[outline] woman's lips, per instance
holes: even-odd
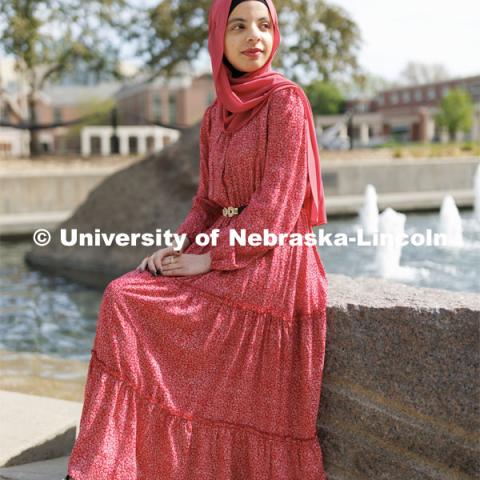
[[[254,52],[244,51],[246,52],[242,52],[242,53],[251,58],[257,58],[263,52],[259,51]]]

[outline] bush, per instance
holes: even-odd
[[[461,145],[461,150],[464,151],[473,151],[474,147],[474,143],[470,141],[471,142],[466,142]]]

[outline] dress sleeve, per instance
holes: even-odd
[[[211,105],[205,112],[201,122],[200,131],[200,150],[199,181],[197,191],[192,201],[192,207],[184,220],[175,232],[178,234],[186,233],[190,243],[194,243],[197,234],[207,229],[215,221],[215,217],[218,216],[211,207],[211,203],[208,199],[208,161],[210,122],[210,117]]]
[[[249,245],[247,240],[245,247],[234,241],[230,246],[228,230],[235,229],[239,235],[244,228],[247,238],[250,233],[260,233],[263,239],[264,228],[277,235],[281,233],[291,233],[300,215],[307,188],[306,121],[302,99],[296,91],[291,89],[284,89],[273,93],[270,99],[267,126],[267,142],[264,169],[261,183],[251,197],[247,207],[239,214],[233,217],[227,228],[221,230],[217,240],[217,245],[210,250],[212,270],[233,270],[243,268],[250,262],[266,253],[278,245]]]

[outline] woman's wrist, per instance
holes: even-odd
[[[185,236],[185,239],[182,245],[181,246],[180,250],[182,253],[189,247],[191,243],[188,237],[189,236]]]

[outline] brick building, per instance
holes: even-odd
[[[196,76],[185,64],[179,66],[174,76],[169,79],[160,77],[148,83],[140,74],[122,83],[103,80],[93,84],[90,78],[84,82],[77,75],[66,81],[48,86],[38,94],[36,108],[37,122],[41,124],[74,120],[85,114],[85,105],[112,99],[117,107],[121,154],[141,154],[160,149],[178,136],[178,131],[174,128],[193,125],[200,120],[206,108],[215,98],[214,88],[210,72]],[[39,130],[39,138],[42,151],[54,154],[98,154],[107,155],[111,153],[111,125],[97,126],[91,125],[86,128],[85,132],[72,135],[71,129],[67,126]],[[17,124],[27,119],[26,98],[27,87],[25,82],[13,72],[13,60],[2,58],[0,62],[0,89],[0,120],[8,123]],[[26,156],[29,152],[29,131],[0,125],[0,156]]]
[[[155,122],[173,125],[189,126],[201,120],[205,109],[215,100],[215,92],[211,73],[206,73],[197,77],[185,75],[171,80],[160,78],[148,83],[141,80],[137,81],[133,84],[125,86],[115,93],[115,98],[117,102],[120,122],[124,125],[136,125],[147,122]]]
[[[347,102],[347,109],[353,109],[353,138],[355,146],[365,146],[379,143],[392,138],[402,141],[414,141],[427,142],[448,140],[447,133],[439,128],[435,121],[435,115],[439,110],[441,99],[453,88],[463,88],[469,92],[474,102],[474,118],[471,130],[465,135],[459,131],[457,135],[457,140],[480,141],[480,75],[470,77],[412,86],[398,88],[381,91],[372,98],[351,100]],[[321,135],[330,127],[336,124],[340,137],[347,138],[347,128],[344,115],[325,115],[316,117],[317,132]]]

